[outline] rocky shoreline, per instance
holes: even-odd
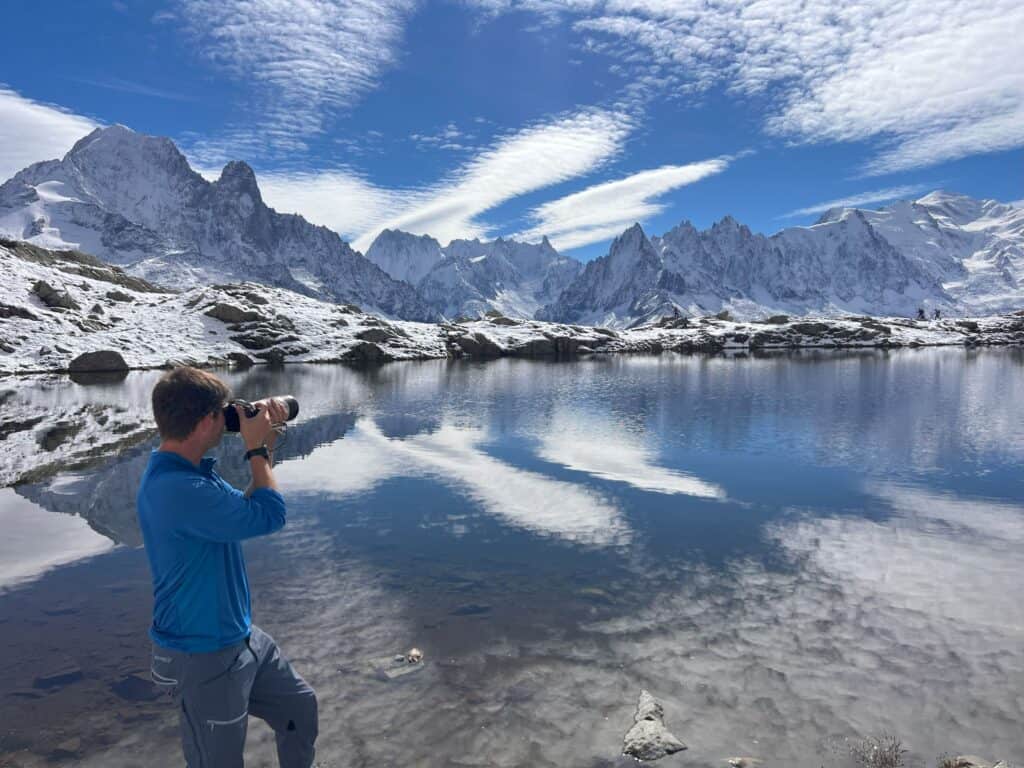
[[[968,347],[1024,344],[1024,311],[1000,316],[919,321],[902,318],[862,317],[793,318],[779,315],[755,321],[736,321],[725,314],[697,318],[665,317],[653,323],[623,330],[511,318],[494,311],[477,318],[461,318],[436,324],[386,320],[353,306],[328,303],[287,290],[253,283],[209,286],[178,293],[166,291],[85,254],[45,250],[21,243],[0,240],[0,262],[9,276],[0,305],[0,375],[69,372],[73,374],[160,368],[186,363],[207,367],[302,363],[379,363],[402,360],[517,357],[562,359],[585,355],[620,353],[749,353],[810,348],[851,349],[955,345]]]

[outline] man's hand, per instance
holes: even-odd
[[[270,436],[273,432],[270,412],[265,402],[261,403],[254,403],[259,409],[256,415],[248,418],[243,408],[238,405],[233,405],[238,415],[240,428],[239,430],[247,450],[265,445]]]
[[[252,404],[258,408],[257,414],[251,418],[247,418],[241,406],[235,406],[239,418],[240,432],[246,447],[249,450],[265,445],[272,450],[276,436],[272,425],[286,421],[288,411],[282,404],[272,400],[261,400]],[[256,488],[265,488],[278,489],[271,470],[272,461],[257,457],[250,460],[250,469],[252,473],[252,481],[244,494],[248,497]]]
[[[286,405],[276,398],[267,398],[253,403],[253,405],[263,410],[267,410],[272,424],[277,425],[282,424],[287,421],[288,415],[288,409]],[[278,432],[272,431],[268,436],[265,443],[269,450],[273,451]]]

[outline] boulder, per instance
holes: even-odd
[[[377,344],[405,337],[398,330],[392,327],[375,327],[365,329],[355,334],[356,338]]]
[[[204,314],[208,316],[226,323],[241,323],[246,322],[259,321],[264,319],[260,314],[254,311],[244,309],[235,305],[222,302],[218,302],[205,309]]]
[[[25,307],[15,305],[11,305],[0,302],[0,319],[16,318],[32,320],[39,320],[38,316],[33,313]]]
[[[639,760],[656,760],[671,754],[687,749],[686,745],[668,731],[663,722],[664,712],[662,704],[646,690],[641,690],[633,725],[625,735],[623,753]]]
[[[489,317],[489,322],[494,325],[505,326],[517,326],[521,324],[521,322],[517,320],[500,315]]]
[[[278,344],[299,341],[298,337],[293,335],[280,335],[280,331],[264,326],[260,326],[247,332],[230,337],[232,340],[251,350],[263,350]]]
[[[250,303],[257,305],[266,305],[270,302],[267,298],[260,294],[255,292],[246,292],[242,294]]]
[[[122,356],[118,352],[111,350],[102,350],[84,353],[74,358],[69,365],[69,370],[73,373],[108,372],[125,372],[130,369]]]
[[[106,292],[105,297],[110,300],[120,302],[129,302],[133,301],[133,297],[123,292],[116,290],[113,290]]]
[[[826,334],[831,330],[831,326],[825,323],[819,322],[801,322],[792,324],[791,328],[794,332],[810,336],[820,336]]]
[[[367,341],[361,341],[344,353],[342,359],[346,361],[362,363],[379,363],[389,361],[395,358],[374,343]]]
[[[238,352],[228,352],[225,357],[231,364],[238,368],[243,369],[251,367],[255,364],[255,361],[250,357],[244,353]]]
[[[568,336],[545,336],[545,337],[531,340],[516,350],[516,354],[534,357],[554,356],[558,358],[571,357],[577,354],[580,344],[576,338]]]
[[[782,314],[777,315],[773,315],[765,319],[763,323],[767,324],[780,325],[788,323],[790,319],[789,316]]]
[[[50,285],[46,281],[40,280],[33,285],[32,291],[47,307],[54,308],[72,309],[76,310],[81,308],[68,293],[57,289]]]
[[[476,358],[488,358],[501,357],[505,351],[494,341],[479,331],[471,335],[455,336],[449,338],[450,343],[464,354]]]
[[[273,348],[256,353],[256,356],[264,360],[269,366],[280,366],[284,364],[286,356],[285,350],[275,347]]]

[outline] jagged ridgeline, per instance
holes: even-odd
[[[313,225],[300,216],[275,212],[263,202],[252,168],[242,162],[227,163],[218,179],[211,183],[194,171],[170,139],[138,134],[120,125],[96,130],[78,142],[62,159],[33,164],[0,186],[0,233],[50,249],[74,248],[124,267],[129,273],[174,288],[253,280],[289,289],[312,297],[339,302],[352,302],[382,314],[420,320],[432,320],[436,314],[408,283],[392,279],[327,228]]]
[[[77,249],[123,267],[127,273],[173,288],[252,280],[333,302],[351,303],[394,319],[433,320],[496,310],[509,316],[618,327],[635,325],[667,315],[706,315],[728,310],[735,319],[751,319],[773,315],[913,315],[919,307],[955,315],[983,316],[1009,312],[1024,307],[1024,209],[940,191],[878,210],[834,209],[810,227],[790,227],[770,236],[756,234],[729,216],[703,232],[686,221],[658,238],[634,225],[615,240],[607,254],[585,265],[557,251],[550,242],[455,240],[444,246],[430,236],[384,230],[362,256],[335,233],[295,215],[277,213],[263,202],[253,171],[243,162],[230,162],[213,183],[193,171],[173,142],[115,126],[97,130],[77,143],[63,159],[36,163],[0,186],[0,234],[51,249]]]

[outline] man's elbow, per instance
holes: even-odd
[[[287,515],[286,504],[280,494],[275,491],[266,493],[254,493],[250,501],[259,507],[264,522],[265,534],[270,534],[282,529],[286,525]]]

